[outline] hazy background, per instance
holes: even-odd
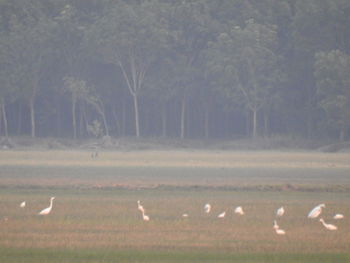
[[[213,0],[174,1],[166,0],[153,1],[83,0],[0,0],[0,135],[28,135],[34,137],[55,137],[85,139],[109,135],[113,137],[174,138],[227,140],[234,138],[279,137],[309,139],[324,141],[346,140],[349,136],[350,112],[350,2],[346,0]]]

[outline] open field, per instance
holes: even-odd
[[[350,241],[350,154],[258,152],[205,152],[201,151],[173,152],[100,152],[98,158],[91,159],[90,152],[78,151],[46,151],[41,152],[25,151],[1,151],[0,159],[0,262],[305,262],[349,262]],[[322,215],[326,221],[338,225],[338,231],[328,231],[316,220],[306,219],[309,209],[320,203],[327,204]],[[288,233],[284,236],[276,235],[272,227],[275,210],[283,204],[287,213],[277,222]],[[50,196],[56,196],[52,213],[44,217],[36,215],[41,209],[47,207]],[[137,209],[136,200],[141,200],[151,220],[145,223]],[[232,212],[237,205],[243,206],[246,214],[240,217]],[[209,215],[204,213],[203,206],[206,202],[211,202],[213,209]],[[340,220],[331,219],[335,213],[343,213],[346,219]],[[221,220],[216,217],[221,211],[227,211],[227,216]],[[18,206],[24,199],[28,205],[22,209]],[[189,213],[189,218],[181,218],[182,213]]]

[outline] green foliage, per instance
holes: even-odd
[[[187,124],[186,133],[198,138],[204,129],[216,130],[212,136],[220,138],[235,135],[249,135],[251,129],[261,130],[262,125],[273,133],[289,133],[293,130],[310,136],[316,133],[315,129],[326,120],[331,126],[342,130],[345,139],[349,133],[346,108],[348,95],[341,91],[347,72],[342,72],[342,61],[329,61],[336,67],[327,69],[320,54],[337,50],[346,56],[350,46],[350,2],[345,0],[260,0],[193,0],[189,1],[145,0],[130,1],[114,0],[89,1],[77,0],[1,0],[0,5],[0,94],[7,108],[11,108],[9,127],[10,134],[17,130],[19,134],[26,132],[25,128],[30,120],[35,125],[34,115],[38,114],[42,122],[38,123],[41,135],[52,135],[53,131],[50,127],[58,127],[54,134],[66,134],[71,132],[70,120],[61,116],[71,116],[65,106],[71,99],[61,91],[65,84],[64,76],[69,76],[82,80],[94,87],[89,109],[84,112],[87,120],[93,120],[96,113],[102,116],[105,128],[108,122],[116,125],[111,129],[115,134],[134,135],[131,123],[135,118],[135,125],[152,137],[157,134],[162,121],[156,108],[161,104],[163,109],[162,119],[173,118],[168,130],[180,130],[177,126]],[[21,112],[28,104],[31,109],[31,117]],[[234,124],[227,125],[227,118],[236,120]],[[319,105],[326,114],[320,114]],[[332,93],[325,86],[332,86]]]
[[[345,131],[350,125],[350,56],[347,54],[338,50],[333,50],[329,52],[320,52],[316,54],[315,61],[315,76],[318,88],[317,90],[319,106],[326,112],[328,122],[331,126],[340,130],[340,136],[343,140]]]

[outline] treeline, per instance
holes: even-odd
[[[342,0],[127,0],[0,0],[0,136],[21,135],[84,138],[104,135],[145,137],[220,138],[268,136],[281,135],[309,138],[334,138],[343,140],[349,137],[350,115],[350,1]]]

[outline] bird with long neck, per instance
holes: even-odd
[[[39,212],[39,215],[47,215],[51,212],[53,205],[53,201],[55,198],[56,197],[51,197],[50,202],[50,203],[49,207],[46,208]]]
[[[323,207],[324,209],[325,205],[326,204],[321,204],[317,206],[310,211],[308,215],[308,218],[316,218],[321,214],[322,210]]]
[[[138,206],[138,210],[142,212],[143,214],[145,212],[144,208],[141,204],[139,199],[137,202]]]
[[[323,225],[326,229],[331,230],[336,230],[338,229],[337,226],[333,225],[334,224],[329,224],[324,221],[323,218],[320,218],[319,220]]]
[[[151,218],[147,215],[146,215],[144,211],[142,211],[142,216],[144,221],[149,221],[150,219]]]

